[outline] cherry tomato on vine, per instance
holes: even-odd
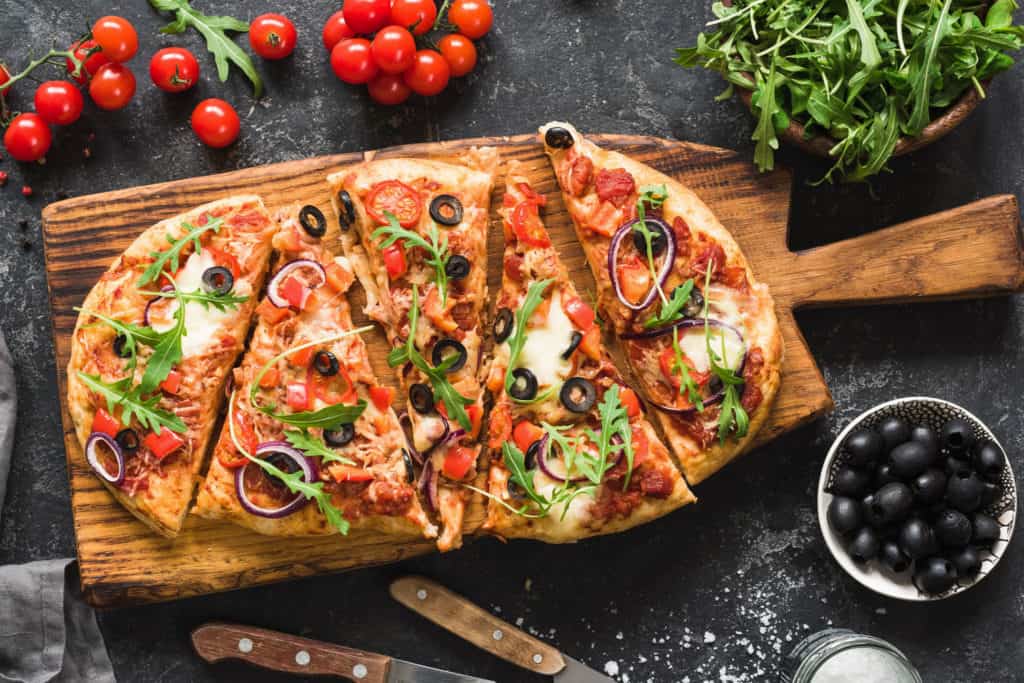
[[[407,29],[400,26],[393,25],[381,29],[374,38],[371,44],[371,53],[373,59],[381,71],[391,74],[401,73],[412,66],[416,53],[416,45],[413,36]]]
[[[493,24],[493,10],[485,0],[454,0],[448,12],[448,20],[457,27],[460,33],[474,40],[482,38],[491,28]]]
[[[220,99],[212,98],[200,102],[191,115],[191,128],[205,145],[216,148],[222,148],[231,144],[237,139],[240,129],[240,120],[234,108],[227,102]]]
[[[3,138],[4,145],[9,154],[16,160],[24,162],[36,161],[44,156],[49,149],[52,141],[52,135],[49,127],[43,118],[35,113],[24,113],[17,116],[10,122]]]
[[[447,86],[450,76],[450,67],[442,55],[434,50],[425,49],[417,52],[412,66],[403,75],[406,84],[419,95],[430,96],[440,93]]]
[[[293,23],[285,16],[278,14],[265,14],[255,18],[251,23],[249,33],[250,46],[257,54],[265,59],[274,60],[282,59],[290,55],[294,51],[297,40],[297,32]]]
[[[347,24],[345,20],[343,11],[339,10],[329,17],[323,28],[322,37],[325,49],[331,51],[338,43],[347,38],[356,37],[355,33]]]
[[[105,16],[97,20],[92,26],[92,35],[96,42],[102,47],[104,55],[113,62],[124,62],[129,60],[136,54],[138,47],[138,36],[134,27],[128,20],[118,16]]]
[[[0,62],[0,89],[10,80],[10,74],[5,65]]]
[[[78,120],[82,112],[84,104],[83,96],[77,87],[68,81],[48,81],[39,85],[34,96],[34,106],[36,111],[47,123],[66,126],[71,124]]]
[[[108,111],[121,109],[129,103],[136,91],[136,79],[129,68],[118,62],[111,62],[100,67],[89,84],[89,94],[97,106]]]
[[[159,50],[152,56],[149,67],[150,77],[154,84],[163,91],[173,93],[182,92],[192,87],[198,80],[200,69],[198,62],[192,53],[188,49],[177,47],[170,47]]]
[[[361,84],[370,81],[378,72],[378,67],[372,58],[370,41],[362,38],[354,38],[341,41],[332,50],[330,60],[333,71],[338,78],[347,83],[354,84]]]
[[[343,11],[346,24],[357,34],[366,34],[373,33],[389,23],[391,11],[391,0],[345,0],[343,4]]]
[[[440,52],[448,63],[451,71],[451,76],[460,77],[469,73],[474,69],[477,62],[477,51],[473,42],[465,36],[460,34],[450,34],[443,37],[438,45]]]
[[[383,105],[398,105],[408,99],[412,92],[400,74],[381,73],[367,84],[370,97],[376,102]]]
[[[431,29],[437,17],[437,8],[434,0],[394,0],[391,9],[391,19],[393,23],[407,28],[416,35],[423,35]]]
[[[75,65],[71,59],[66,59],[67,72],[80,84],[85,84],[98,70],[102,66],[112,60],[99,49],[87,57],[90,51],[99,47],[95,40],[91,39],[76,43],[72,46],[71,50],[76,59],[84,61],[83,67],[78,76],[74,76]]]

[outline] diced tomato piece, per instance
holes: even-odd
[[[600,200],[609,202],[617,207],[621,207],[635,190],[635,181],[632,175],[624,169],[600,169],[595,178],[595,190]]]
[[[524,196],[525,200],[540,206],[546,205],[546,196],[535,192],[529,184],[525,182],[517,183],[517,188]]]
[[[337,292],[343,292],[348,290],[354,280],[351,272],[335,262],[331,262],[326,266],[325,270],[327,278],[327,283]]]
[[[393,388],[381,386],[370,387],[369,393],[371,400],[380,412],[387,411],[391,406],[393,402],[395,392]]]
[[[389,180],[377,184],[370,191],[365,200],[364,205],[368,214],[380,225],[387,225],[388,221],[384,213],[388,212],[395,216],[401,226],[406,228],[410,228],[416,225],[422,212],[422,200],[418,192],[408,185],[397,180]]]
[[[390,279],[394,280],[399,278],[405,274],[408,268],[404,250],[397,242],[382,249],[382,254],[386,271]]]
[[[595,324],[585,333],[578,349],[588,357],[594,360],[601,360],[602,354],[601,329]]]
[[[291,315],[291,311],[287,308],[281,308],[276,306],[268,299],[264,299],[257,307],[256,311],[260,318],[272,325],[280,322]]]
[[[637,394],[633,389],[626,387],[620,389],[619,397],[622,404],[626,409],[628,417],[632,418],[641,414],[641,405]]]
[[[522,420],[516,424],[513,430],[512,435],[513,440],[518,448],[524,453],[532,443],[543,437],[544,433],[543,429],[537,425],[526,420]]]
[[[339,362],[339,373],[332,377],[325,377],[318,372],[310,365],[307,370],[306,382],[309,395],[317,398],[330,405],[341,404],[354,404],[358,397],[353,383],[344,364]]]
[[[220,266],[228,269],[236,279],[240,277],[241,272],[241,268],[237,258],[233,255],[224,251],[211,246],[205,246],[204,250],[209,251],[215,262]]]
[[[308,367],[316,350],[312,347],[307,347],[294,352],[288,356],[288,361],[292,364],[301,367]]]
[[[259,386],[264,389],[268,389],[276,387],[280,380],[280,373],[277,368],[272,367],[267,370],[259,380]]]
[[[460,480],[466,477],[473,466],[476,457],[476,453],[474,449],[461,446],[455,446],[446,453],[442,469],[442,473],[451,480]]]
[[[100,432],[112,437],[116,436],[121,429],[121,422],[115,418],[107,411],[102,407],[97,409],[93,420],[92,427],[92,432]]]
[[[297,278],[289,276],[281,284],[278,289],[278,293],[288,302],[291,307],[300,310],[304,308],[311,291]]]
[[[180,388],[182,377],[181,373],[176,370],[171,370],[164,381],[160,385],[160,389],[164,392],[169,394],[176,395]]]
[[[651,288],[651,277],[648,266],[637,261],[620,262],[617,268],[617,274],[621,290],[627,300],[634,303],[641,301]]]
[[[502,402],[492,410],[489,421],[489,447],[493,449],[501,449],[503,443],[512,438],[511,412],[508,402]]]
[[[595,317],[594,309],[578,296],[567,297],[562,299],[563,308],[567,316],[577,328],[584,332],[588,331],[594,325]]]
[[[522,201],[514,209],[511,223],[517,239],[524,244],[544,248],[551,246],[550,238],[540,218],[536,202]]]
[[[332,463],[328,468],[331,475],[337,483],[348,482],[365,482],[374,480],[374,475],[369,471],[362,468],[336,463]]]
[[[479,404],[473,403],[465,408],[471,424],[471,428],[469,435],[473,440],[477,439],[480,433],[483,415],[483,409]]]
[[[156,457],[161,460],[177,450],[183,446],[185,442],[181,436],[173,432],[168,429],[164,428],[159,435],[151,432],[143,439],[143,445]]]
[[[586,221],[586,227],[597,233],[607,237],[612,237],[620,226],[621,224],[625,222],[622,218],[622,213],[619,209],[609,202],[602,202],[591,214]]]
[[[289,407],[295,411],[305,411],[309,409],[310,399],[309,392],[305,383],[289,383],[286,389],[286,401]]]
[[[675,389],[679,389],[682,383],[681,373],[676,368],[676,362],[675,351],[670,344],[661,354],[659,358],[659,364],[663,375],[666,379]],[[710,372],[701,372],[696,370],[692,360],[684,354],[681,354],[683,362],[687,367],[690,377],[698,386],[702,386],[707,383],[710,378]]]
[[[437,288],[431,288],[424,299],[422,308],[423,312],[430,321],[441,330],[448,333],[454,332],[459,326],[450,313],[449,310],[441,305],[440,298]]]
[[[591,180],[593,169],[593,163],[588,157],[581,155],[577,155],[571,160],[568,168],[567,177],[567,190],[573,196],[581,196],[587,188]]]

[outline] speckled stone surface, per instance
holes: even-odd
[[[899,395],[926,394],[957,401],[989,423],[1008,449],[1017,472],[1024,471],[1021,394],[1024,383],[1024,298],[807,312],[797,316],[836,399],[836,413],[746,457],[698,488],[699,504],[631,533],[564,547],[485,539],[446,557],[149,607],[106,612],[99,617],[117,673],[125,681],[273,680],[238,665],[206,666],[191,653],[188,631],[212,618],[250,623],[383,652],[500,681],[536,681],[407,612],[387,597],[388,580],[408,571],[430,575],[600,670],[608,668],[622,681],[746,681],[775,679],[781,657],[804,634],[832,624],[876,634],[903,648],[927,681],[1019,681],[1024,649],[1024,541],[1016,541],[993,576],[966,594],[935,605],[902,604],[876,597],[845,576],[827,553],[815,523],[813,491],[830,436],[862,409]],[[670,62],[673,47],[690,43],[710,14],[704,3],[669,1],[502,0],[476,72],[440,97],[385,110],[333,78],[320,42],[320,27],[336,4],[305,0],[277,3],[196,2],[210,13],[256,14],[285,6],[300,30],[300,47],[289,61],[259,64],[269,94],[255,104],[239,75],[221,85],[197,34],[166,38],[156,31],[165,22],[142,1],[0,0],[0,58],[16,66],[28,51],[68,41],[87,21],[110,11],[130,17],[140,30],[139,93],[126,110],[108,115],[88,106],[81,122],[59,132],[45,168],[0,161],[11,180],[0,192],[0,322],[18,365],[20,413],[11,485],[0,528],[0,564],[74,554],[39,225],[41,207],[58,198],[315,155],[402,143],[529,131],[548,119],[569,119],[585,131],[652,134],[750,151],[751,118],[737,102],[714,103],[723,84],[711,74],[682,71]],[[893,173],[868,186],[810,188],[825,167],[790,151],[781,160],[796,171],[791,225],[794,248],[830,242],[992,194],[1024,191],[1024,66],[994,81],[987,101],[949,139],[892,165]],[[188,115],[196,102],[211,95],[233,100],[243,118],[243,138],[226,153],[203,149],[189,132]],[[196,51],[205,74],[197,89],[180,97],[164,96],[148,82],[145,59],[158,47],[181,43]],[[28,201],[18,191],[24,182],[36,191]],[[30,101],[22,91],[12,104],[27,109]]]

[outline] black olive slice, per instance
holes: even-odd
[[[686,317],[693,318],[699,317],[703,313],[704,303],[704,298],[701,292],[694,288],[691,292],[688,303],[684,306],[683,312]]]
[[[523,401],[529,401],[536,397],[538,390],[538,381],[533,372],[526,368],[517,368],[512,373],[513,380],[508,392],[513,398]]]
[[[124,429],[117,433],[115,440],[125,454],[130,454],[136,452],[140,445],[140,441],[136,432],[131,429]]]
[[[569,411],[576,413],[584,413],[590,410],[596,401],[596,390],[592,382],[581,377],[574,377],[565,381],[560,392],[560,400]]]
[[[332,352],[324,350],[318,350],[313,357],[313,366],[316,371],[324,376],[332,376],[337,375],[340,369],[338,358]]]
[[[456,359],[452,365],[445,372],[452,373],[456,372],[464,367],[466,363],[468,355],[467,351],[463,344],[451,338],[443,338],[435,344],[432,353],[432,360],[435,367],[439,366],[450,357],[454,355]]]
[[[118,334],[113,343],[113,349],[116,355],[121,358],[131,358],[131,353],[127,348],[127,337],[122,334]]]
[[[214,266],[205,270],[202,275],[202,279],[203,285],[207,292],[214,295],[219,296],[225,295],[231,291],[234,285],[234,277],[232,273],[228,268],[221,266]]]
[[[541,454],[540,452],[543,441],[542,439],[538,439],[530,444],[524,456],[524,466],[526,470],[532,470],[536,468],[538,458]]]
[[[464,256],[456,254],[449,257],[445,267],[445,272],[448,277],[454,280],[458,280],[463,279],[468,276],[471,269],[470,261]]]
[[[665,234],[660,229],[651,230],[651,243],[652,257],[657,258],[664,252],[667,246],[668,240]],[[645,239],[643,233],[639,230],[633,228],[633,242],[636,249],[640,254],[646,258],[647,254],[647,248]]]
[[[313,205],[304,205],[299,212],[299,221],[304,230],[311,236],[317,238],[323,237],[326,233],[327,223],[322,211],[317,207]]]
[[[492,327],[493,334],[497,343],[502,343],[511,335],[514,325],[514,317],[512,311],[507,308],[502,308],[497,311],[495,320]]]
[[[583,338],[583,334],[578,331],[574,331],[568,348],[560,355],[563,360],[568,360],[579,346]]]
[[[355,222],[356,218],[356,213],[354,204],[349,193],[345,190],[341,190],[338,194],[338,202],[340,206],[339,217],[339,223],[342,231],[347,232]]]
[[[324,430],[323,435],[325,441],[328,446],[337,447],[344,446],[351,442],[355,435],[355,430],[353,424],[349,423],[344,423],[336,429],[330,430]]]
[[[411,484],[415,479],[415,473],[413,461],[409,452],[405,447],[402,450],[403,461],[405,466],[407,482]]]
[[[565,128],[556,126],[548,129],[545,135],[545,144],[549,147],[557,149],[568,149],[574,145],[574,139],[570,131]]]
[[[457,225],[462,221],[464,212],[462,204],[456,197],[446,194],[436,196],[431,202],[429,208],[429,212],[432,219],[439,224],[447,226],[453,226]]]
[[[409,393],[409,401],[413,408],[420,414],[428,414],[434,409],[435,401],[434,395],[432,389],[427,384],[421,383],[416,383],[410,386]]]

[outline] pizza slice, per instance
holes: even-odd
[[[342,245],[366,291],[368,316],[382,324],[392,347],[388,362],[395,369],[407,401],[413,456],[423,461],[418,483],[427,509],[440,520],[439,550],[460,547],[464,514],[471,493],[462,484],[475,480],[483,409],[480,381],[482,327],[486,299],[486,258],[490,196],[498,156],[493,148],[470,150],[458,163],[402,158],[369,161],[329,176],[332,199],[342,231]]]
[[[783,348],[772,299],[766,285],[757,282],[736,241],[690,188],[624,155],[599,148],[566,123],[553,122],[540,129],[570,215],[596,281],[600,311],[624,345],[625,355],[691,484],[701,482],[746,449],[766,419],[778,389]]]
[[[227,520],[267,535],[319,535],[369,528],[393,537],[436,536],[436,529],[426,515],[416,494],[412,461],[401,426],[391,406],[393,389],[379,385],[371,368],[365,344],[353,326],[346,294],[355,278],[347,257],[336,257],[326,248],[327,220],[317,207],[310,205],[281,214],[281,230],[274,239],[276,270],[268,283],[266,296],[257,308],[258,322],[243,363],[234,371],[233,390],[226,419],[194,511],[200,516]]]
[[[519,163],[509,162],[503,210],[505,245],[502,286],[493,328],[495,347],[487,388],[496,396],[489,423],[489,445],[492,454],[488,483],[489,503],[484,528],[503,537],[523,537],[559,543],[625,530],[656,518],[695,500],[661,440],[645,417],[637,393],[624,382],[604,347],[593,309],[578,295],[540,217],[539,210],[546,202],[545,196],[534,192]]]
[[[118,257],[87,296],[79,312],[67,371],[69,412],[90,466],[113,495],[133,514],[156,531],[171,538],[180,531],[191,501],[221,404],[225,379],[243,348],[258,293],[263,286],[276,225],[258,196],[243,196],[215,202],[161,222],[144,232]]]

